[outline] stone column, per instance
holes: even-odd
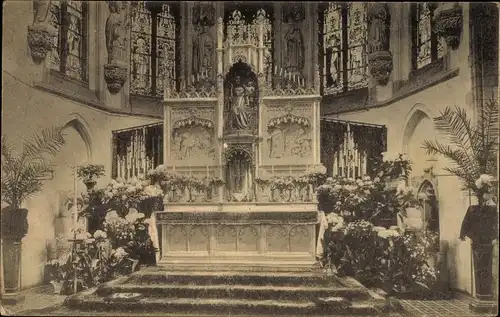
[[[368,64],[372,78],[374,79],[376,86],[377,101],[389,99],[392,95],[392,85],[387,85],[393,68],[393,57],[390,48],[390,29],[391,17],[389,7],[386,3],[374,3],[369,6],[368,13]]]

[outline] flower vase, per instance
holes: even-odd
[[[50,281],[50,283],[53,287],[53,293],[56,294],[60,294],[61,292],[62,287],[62,283],[58,281],[52,280],[54,281]]]
[[[96,186],[97,182],[98,181],[92,180],[86,180],[84,183],[87,189],[87,191],[90,191]]]

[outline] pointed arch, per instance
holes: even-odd
[[[92,158],[92,136],[90,127],[84,118],[80,115],[76,113],[71,113],[68,117],[66,121],[67,122],[63,127],[64,129],[68,128],[72,128],[76,130],[81,137],[85,144],[88,158],[90,161]]]

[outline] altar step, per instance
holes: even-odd
[[[385,299],[370,291],[352,278],[339,278],[316,273],[283,273],[277,272],[267,273],[243,272],[170,272],[157,268],[150,268],[102,285],[95,290],[82,292],[69,297],[65,304],[71,308],[85,311],[156,312],[173,312],[199,314],[216,314],[220,316],[229,314],[294,315],[355,314],[360,315],[376,315],[385,312]]]

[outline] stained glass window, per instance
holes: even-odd
[[[179,29],[178,24],[179,19],[175,13],[173,6],[165,4],[154,8],[147,8],[145,1],[132,2],[131,29],[131,56],[130,60],[131,66],[131,83],[130,88],[131,92],[136,94],[163,97],[164,78],[169,81],[168,85],[173,88],[176,88],[178,66],[176,61],[178,56],[177,50],[179,46],[177,43]]]
[[[368,82],[367,61],[366,51],[367,47],[367,12],[365,3],[352,2],[343,4],[335,3],[329,3],[327,7],[322,13],[322,32],[321,34],[323,50],[322,58],[323,72],[322,80],[323,94],[328,95],[335,94],[361,88],[366,87]]]
[[[442,56],[444,52],[443,46],[434,31],[433,17],[435,6],[435,4],[429,3],[412,3],[413,47],[413,68],[418,69],[436,60]]]
[[[87,39],[86,35],[87,29],[86,25],[87,11],[87,5],[85,1],[80,1],[68,0],[66,1],[53,1],[51,5],[51,15],[50,22],[57,30],[53,42],[53,46],[50,63],[50,67],[72,78],[87,82],[87,65],[86,61],[87,55],[86,41]]]

